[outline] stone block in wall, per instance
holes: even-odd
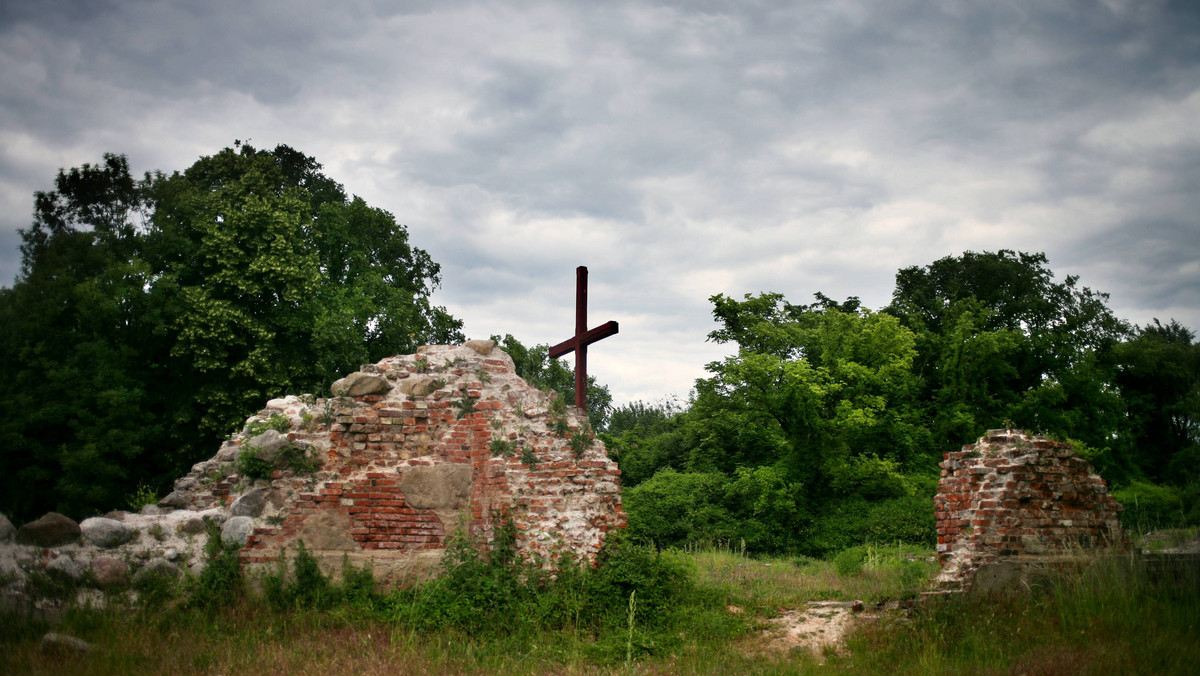
[[[53,547],[77,541],[82,533],[77,522],[61,514],[50,512],[34,521],[23,525],[17,530],[16,541],[23,544],[30,544],[41,547]]]

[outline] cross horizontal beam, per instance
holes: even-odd
[[[588,330],[587,325],[587,268],[580,265],[577,269],[576,307],[576,321],[575,336],[549,348],[549,358],[554,359],[571,352],[575,352],[575,406],[586,412],[586,390],[587,380],[586,369],[588,345],[619,332],[619,327],[617,321],[610,321],[598,327]]]

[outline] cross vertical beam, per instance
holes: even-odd
[[[579,266],[577,270],[576,299],[576,316],[575,335],[569,339],[549,348],[549,357],[554,359],[573,351],[575,355],[575,406],[586,413],[586,396],[587,376],[586,372],[587,354],[587,346],[604,338],[618,333],[619,327],[617,321],[610,321],[589,331],[587,327],[587,280],[588,272],[586,266]]]

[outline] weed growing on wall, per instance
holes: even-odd
[[[538,461],[532,447],[527,446],[522,449],[520,457],[521,463],[527,465],[531,470],[535,468]]]
[[[508,458],[514,454],[516,445],[514,441],[504,438],[496,437],[491,440],[490,445],[491,452],[495,455],[500,455]]]
[[[568,443],[576,459],[580,459],[593,442],[593,435],[590,426],[586,425],[572,432],[570,435]]]
[[[237,473],[252,481],[270,478],[271,472],[275,471],[275,466],[258,456],[261,450],[256,446],[248,446],[237,456]]]
[[[291,429],[291,423],[287,416],[278,413],[272,415],[266,420],[254,420],[246,424],[244,430],[245,436],[252,438],[257,436],[269,430],[274,430],[282,434],[285,433]]]
[[[156,491],[142,482],[139,482],[137,489],[126,497],[126,502],[130,511],[135,512],[140,512],[142,508],[148,505],[153,505],[158,503],[158,497]]]
[[[457,419],[461,419],[473,412],[475,403],[466,388],[460,389],[460,398],[454,402],[455,414]]]
[[[261,449],[248,445],[238,457],[235,466],[240,475],[251,481],[270,478],[276,468],[285,469],[299,475],[311,475],[319,469],[320,461],[314,458],[309,458],[305,450],[294,445],[289,445],[280,449],[274,462],[269,461],[262,457]]]

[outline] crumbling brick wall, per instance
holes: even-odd
[[[1124,542],[1118,518],[1121,507],[1108,492],[1106,482],[1096,474],[1088,462],[1074,453],[1069,445],[1011,430],[991,430],[974,444],[944,455],[935,506],[940,567],[939,583],[948,588],[969,588],[980,570],[992,564],[1006,562],[1017,565],[1100,547],[1116,546]]]
[[[550,560],[566,552],[578,559],[593,559],[609,530],[625,525],[620,498],[620,469],[607,456],[603,444],[587,432],[585,414],[528,385],[516,375],[512,360],[489,341],[472,341],[464,346],[426,346],[413,355],[384,359],[333,385],[334,398],[307,402],[295,397],[272,401],[259,417],[283,415],[293,422],[285,441],[320,457],[321,470],[311,477],[278,471],[257,489],[267,491],[265,509],[256,515],[242,553],[245,564],[270,564],[301,541],[328,569],[337,570],[344,555],[354,563],[370,563],[382,578],[423,576],[435,568],[449,536],[460,523],[480,539],[489,541],[502,519],[512,519],[518,533],[517,548],[523,555]],[[198,465],[177,487],[183,489],[187,508],[228,507],[254,487],[229,471],[229,458],[236,458],[253,440],[235,437],[215,459]],[[195,480],[213,470],[222,478],[208,487]],[[322,425],[318,413],[333,417]]]
[[[330,396],[291,396],[272,400],[214,454],[175,482],[173,493],[138,513],[114,512],[79,523],[53,513],[17,531],[1,514],[0,518],[0,604],[36,593],[29,576],[37,571],[65,576],[82,585],[111,588],[147,574],[198,575],[205,565],[205,532],[218,526],[223,542],[242,545],[241,560],[250,568],[272,567],[303,544],[327,573],[340,573],[344,558],[357,567],[371,566],[377,580],[399,583],[437,573],[449,537],[461,525],[484,543],[491,543],[499,526],[510,518],[517,529],[517,552],[552,566],[560,554],[577,561],[594,558],[608,533],[625,525],[620,496],[620,470],[588,428],[585,413],[528,384],[516,374],[513,360],[491,341],[470,341],[460,346],[425,346],[413,355],[392,357],[366,366],[331,385]]]

